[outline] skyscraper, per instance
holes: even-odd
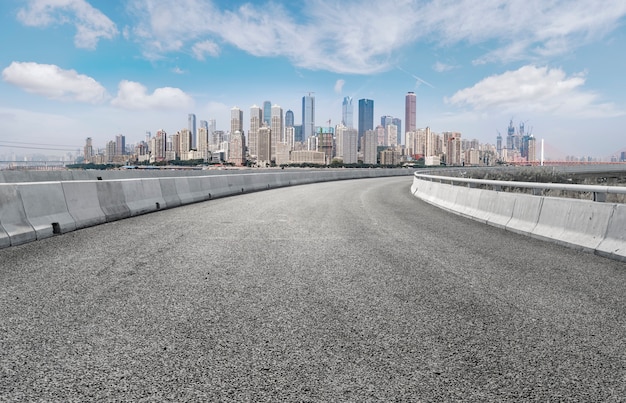
[[[352,97],[345,96],[343,100],[342,107],[342,121],[341,123],[345,126],[349,128],[353,128],[353,110]]]
[[[238,131],[243,134],[243,111],[239,108],[235,106],[231,110],[231,118],[230,133],[233,134],[237,131]]]
[[[416,130],[416,96],[414,92],[408,92],[405,98],[405,132],[414,131]],[[401,130],[398,131],[401,132]]]
[[[287,110],[285,113],[285,127],[293,127],[294,125],[294,114],[292,110]]]
[[[125,136],[121,134],[120,134],[116,136],[115,145],[115,155],[125,155],[126,153]]]
[[[277,150],[277,145],[284,142],[283,110],[279,105],[274,105],[271,109],[271,145],[272,159],[275,159]]]
[[[361,147],[361,142],[364,135],[367,130],[373,130],[374,126],[373,124],[374,120],[374,101],[367,99],[359,99],[358,114],[359,112],[358,121],[358,137],[359,147]]]
[[[315,99],[310,93],[307,95],[302,97],[302,123],[303,137],[302,141],[306,142],[309,137],[315,135]]]
[[[264,125],[263,116],[263,112],[261,108],[254,104],[250,109],[250,127],[248,133],[248,146],[249,154],[254,157],[258,156],[258,143],[259,129]]]
[[[91,160],[94,154],[93,147],[92,138],[87,136],[86,140],[83,153],[84,160],[86,163],[91,162]]]
[[[364,164],[369,164],[373,165],[377,164],[377,148],[378,144],[377,133],[373,130],[367,130],[364,135],[364,139],[363,161]]]
[[[196,127],[196,118],[195,114],[188,114],[188,124],[187,128],[191,134],[192,138],[191,148],[195,149],[197,148]]]
[[[271,123],[271,108],[272,106],[270,101],[264,101],[263,106],[263,120],[269,127]]]
[[[391,123],[397,127],[397,144],[400,145],[404,144],[404,142],[402,140],[402,120],[398,118],[393,118]]]

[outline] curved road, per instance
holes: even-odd
[[[486,226],[435,209],[410,195],[410,176],[327,183],[272,190],[186,206],[90,228],[0,251],[0,401],[87,401],[495,401],[546,400],[621,401],[626,395],[626,265]]]

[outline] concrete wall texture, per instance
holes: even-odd
[[[596,202],[585,200],[508,193],[439,183],[425,180],[415,177],[411,189],[413,195],[429,203],[454,213],[474,219],[493,226],[586,251],[617,260],[626,261],[626,205]]]
[[[412,175],[414,170],[398,168],[394,169],[357,169],[285,170],[269,172],[248,171],[244,173],[235,173],[228,171],[212,174],[200,171],[189,172],[171,171],[146,172],[126,171],[28,172],[21,172],[17,175],[4,175],[0,184],[0,248],[14,246],[74,230],[186,204],[204,201],[214,198],[287,186],[328,181],[391,176]]]

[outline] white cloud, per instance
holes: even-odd
[[[345,80],[341,79],[338,79],[335,84],[334,89],[335,93],[340,94],[342,93],[343,87],[345,84]]]
[[[477,83],[472,87],[457,91],[452,97],[444,99],[446,103],[461,106],[468,106],[479,112],[484,111],[512,112],[523,111],[548,114],[565,117],[611,117],[623,115],[623,111],[618,111],[614,105],[607,103],[600,103],[596,94],[584,91],[581,87],[585,84],[585,78],[583,74],[576,74],[568,77],[564,71],[560,69],[528,65],[514,71],[508,71],[500,75],[495,75],[488,77]]]
[[[115,106],[127,109],[184,109],[192,106],[193,102],[192,98],[180,89],[170,87],[156,88],[152,94],[148,94],[146,87],[139,83],[125,80],[120,82],[118,92],[116,98],[112,100],[111,104]]]
[[[103,102],[109,97],[104,87],[94,79],[85,75],[79,74],[74,70],[65,70],[55,65],[45,64],[41,64],[30,62],[13,62],[1,72],[3,80],[18,87],[28,92],[38,94],[53,99],[66,100],[70,100],[94,104]]]
[[[449,46],[463,43],[492,49],[475,59],[475,63],[502,62],[517,60],[535,61],[567,52],[576,47],[602,37],[613,30],[626,13],[626,1],[600,2],[593,0],[508,0],[487,0],[479,2],[473,0],[399,1],[389,8],[388,3],[376,1],[342,1],[320,0],[282,5],[276,2],[247,4],[231,10],[222,10],[211,0],[182,0],[175,2],[156,2],[148,0],[134,0],[129,7],[139,21],[133,32],[142,43],[144,55],[156,59],[169,52],[191,49],[196,58],[207,55],[204,50],[200,55],[193,48],[206,41],[212,44],[218,39],[256,56],[267,57],[285,56],[297,67],[343,73],[367,74],[390,69],[406,49],[419,43]],[[217,51],[215,45],[208,45],[210,55],[215,56]],[[409,25],[397,21],[412,21]],[[440,64],[438,68],[450,67]]]
[[[447,64],[440,62],[436,62],[432,67],[434,71],[441,73],[444,72],[452,70],[458,67],[456,66]]]
[[[75,46],[79,48],[95,49],[100,38],[111,39],[117,35],[118,31],[115,24],[105,15],[100,11],[92,6],[84,0],[29,0],[27,6],[19,10],[17,16],[20,21],[27,26],[44,27],[55,25],[70,24],[75,25],[77,32],[74,39]]]
[[[195,58],[199,60],[205,60],[206,56],[218,57],[220,49],[217,44],[209,40],[206,40],[201,42],[195,43],[192,48],[193,53]]]

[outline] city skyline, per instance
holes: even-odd
[[[525,122],[527,130],[546,142],[547,157],[582,155],[606,158],[626,147],[626,82],[623,78],[626,4],[576,1],[486,3],[413,1],[391,6],[377,2],[330,2],[318,0],[302,5],[283,2],[223,2],[200,0],[156,5],[143,0],[101,2],[77,0],[62,3],[49,0],[5,1],[0,6],[0,18],[6,35],[18,39],[4,44],[0,59],[0,126],[0,154],[29,152],[28,144],[53,145],[71,150],[82,149],[87,136],[94,139],[94,147],[101,147],[121,133],[129,144],[143,140],[146,131],[174,133],[188,127],[191,113],[200,121],[216,121],[218,131],[230,128],[230,110],[236,106],[243,111],[244,132],[249,132],[250,108],[268,101],[294,113],[294,122],[302,122],[302,98],[309,95],[315,99],[315,126],[340,123],[344,98],[374,100],[374,121],[385,115],[405,120],[405,95],[416,93],[416,128],[460,132],[465,138],[495,145],[498,132],[505,133],[509,120]],[[359,119],[355,106],[354,124]]]

